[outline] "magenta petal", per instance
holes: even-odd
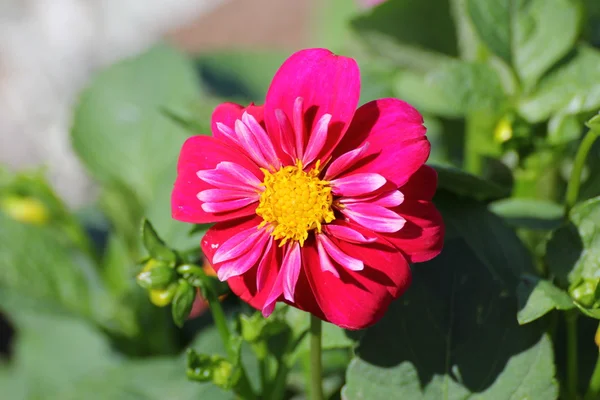
[[[240,209],[246,206],[254,203],[259,200],[256,198],[249,197],[247,198],[239,199],[235,200],[212,202],[207,202],[203,203],[201,207],[205,212],[210,213],[224,213]]]
[[[294,131],[287,117],[282,110],[277,109],[279,110],[275,110],[275,114],[278,125],[278,130],[279,134],[280,144],[284,153],[291,157],[292,161],[298,158],[296,153],[295,136]]]
[[[265,157],[270,166],[274,166],[277,170],[281,165],[278,158],[272,142],[271,140],[263,128],[254,117],[246,112],[242,116],[242,122],[248,127],[255,138],[262,153]]]
[[[289,120],[296,126],[294,109],[300,108],[296,103],[298,98],[302,99],[302,107],[304,118],[302,131],[313,132],[316,124],[325,113],[332,116],[327,139],[322,151],[318,158],[323,161],[328,157],[341,139],[349,124],[358,104],[360,89],[360,77],[357,64],[353,59],[335,55],[326,49],[308,49],[297,52],[285,61],[276,74],[268,91],[265,104],[265,121],[269,135],[279,134],[280,130],[275,110],[282,110]],[[296,147],[301,147],[297,141]]]
[[[337,238],[341,240],[353,243],[371,243],[376,241],[376,237],[366,237],[362,234],[349,226],[333,224],[328,224],[324,226],[324,231],[329,235]]]
[[[416,172],[427,160],[430,150],[430,145],[425,135],[426,129],[423,125],[423,119],[419,112],[407,103],[397,99],[382,99],[367,103],[358,109],[346,134],[335,152],[341,155],[368,142],[369,150],[360,164],[350,171],[355,172],[376,172],[382,175],[399,187],[406,183],[412,174]]]
[[[330,257],[343,267],[349,270],[354,271],[360,271],[364,269],[364,265],[363,262],[355,258],[351,257],[346,254],[338,247],[325,235],[321,234],[317,234],[316,237]]]
[[[234,190],[228,189],[208,189],[200,192],[197,194],[198,199],[204,202],[209,202],[226,201],[244,198],[253,198],[258,200],[259,194],[255,191]]]
[[[358,203],[356,204],[348,204],[340,211],[346,216],[353,221],[375,232],[398,232],[404,225],[405,219],[396,213],[386,208],[377,205],[366,203]]]
[[[265,229],[257,229],[257,227],[251,227],[234,235],[218,247],[213,256],[212,263],[221,263],[239,257],[250,249],[254,245],[253,240],[256,240],[260,236],[265,234]]]
[[[322,243],[317,240],[317,246],[318,254],[321,270],[324,272],[329,272],[335,276],[336,278],[340,277],[339,273],[335,267],[332,263],[329,256]]]
[[[331,115],[325,113],[317,123],[314,131],[311,135],[302,161],[305,166],[309,164],[316,159],[318,155],[321,151],[325,143],[327,138],[328,126],[331,119]]]
[[[235,131],[237,135],[239,141],[242,146],[248,153],[253,160],[260,166],[264,168],[268,168],[269,163],[264,156],[256,138],[247,126],[240,120],[235,121]]]
[[[333,189],[334,194],[342,196],[356,196],[370,193],[382,187],[386,182],[386,178],[376,173],[359,173],[355,174],[352,174],[345,177],[336,179],[330,182]]]
[[[262,230],[258,231],[258,235],[254,234],[247,237],[248,241],[238,245],[237,248],[244,247],[238,252],[242,253],[236,258],[222,262],[218,269],[217,276],[220,281],[225,281],[232,277],[242,275],[255,265],[259,258],[263,253],[265,245],[270,237],[266,231]],[[228,243],[225,241],[224,245]]]
[[[364,155],[369,146],[368,142],[355,149],[343,154],[333,161],[329,166],[326,172],[325,179],[330,180],[338,176],[348,168],[360,160]]]
[[[213,171],[222,160],[229,160],[247,171],[249,180],[260,183],[257,177],[264,175],[253,162],[248,159],[238,148],[215,138],[207,136],[195,136],[186,140],[180,154],[177,169],[177,178],[173,189],[171,198],[172,216],[178,220],[193,223],[205,223],[222,221],[254,214],[255,206],[251,205],[235,211],[218,215],[206,212],[201,208],[202,202],[198,198],[198,193],[208,189],[214,189],[214,186],[202,180],[197,176],[197,172],[201,170]],[[242,186],[236,184],[234,188],[239,190]],[[252,187],[247,182],[245,186]]]
[[[255,175],[242,166],[232,162],[225,161],[218,163],[214,170],[203,170],[197,171],[196,175],[204,181],[216,187],[235,189],[240,189],[250,191],[256,191],[260,186],[261,182]]]
[[[304,99],[301,97],[297,97],[294,102],[293,109],[292,119],[293,123],[293,128],[295,136],[295,152],[298,158],[302,160],[304,152],[305,134],[304,109]]]
[[[373,204],[381,206],[390,208],[395,207],[403,203],[404,199],[403,193],[398,190],[393,190],[372,196],[362,197],[346,197],[339,200],[340,204],[366,203]]]
[[[259,264],[257,271],[256,280],[256,285],[257,291],[261,291],[264,287],[268,277],[271,259],[270,257],[263,257]],[[270,254],[271,248],[275,239],[270,238],[267,243],[267,246],[265,250],[264,254]]]
[[[300,245],[296,241],[294,244],[290,245],[287,252],[284,257],[280,274],[283,274],[283,293],[286,300],[293,302],[294,298],[295,287],[298,280],[300,269],[302,264],[301,259]]]

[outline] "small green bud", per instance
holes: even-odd
[[[38,225],[44,225],[49,221],[50,215],[46,206],[38,199],[30,197],[26,197],[8,196],[0,201],[0,208],[9,216],[13,219],[20,222]]]
[[[173,283],[165,289],[153,289],[149,291],[150,301],[155,305],[159,307],[164,307],[170,304],[174,297],[176,291],[178,287],[177,283]]]
[[[157,266],[143,271],[137,275],[136,279],[138,284],[142,287],[146,289],[161,289],[166,287],[170,284],[176,279],[177,275],[174,270],[170,267],[162,265],[163,266]]]
[[[235,386],[241,376],[241,372],[240,368],[233,364],[222,356],[216,355],[209,356],[204,354],[199,354],[190,348],[187,353],[187,373],[188,379],[201,382],[211,382],[217,386],[225,390],[229,390]]]
[[[173,299],[172,308],[172,316],[174,321],[177,326],[182,327],[185,321],[191,312],[192,306],[196,296],[196,289],[185,280],[181,280],[178,285]]]
[[[598,285],[598,281],[592,281],[586,280],[571,290],[570,293],[571,297],[584,307],[589,308],[593,307],[596,300],[596,290]]]

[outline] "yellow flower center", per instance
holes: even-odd
[[[329,182],[319,179],[319,161],[314,168],[308,172],[303,171],[303,166],[300,160],[295,166],[285,166],[273,173],[263,168],[265,176],[262,184],[265,189],[260,196],[259,204],[256,210],[257,214],[263,218],[263,222],[258,227],[262,227],[268,224],[273,228],[271,235],[276,239],[281,241],[280,246],[289,241],[298,241],[302,247],[310,231],[316,229],[321,232],[322,223],[329,223],[335,219],[332,207],[333,199]]]

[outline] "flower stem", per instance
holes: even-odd
[[[578,316],[577,312],[567,312],[565,315],[566,326],[567,346],[567,366],[566,387],[567,399],[577,399],[578,377],[578,354],[577,331],[577,322]]]
[[[309,333],[310,337],[310,348],[311,370],[311,396],[312,400],[323,400],[324,398],[322,384],[322,327],[322,323],[320,319],[311,314],[310,317],[310,329]]]
[[[590,380],[585,398],[585,400],[595,400],[600,399],[600,323],[596,332],[595,338],[596,344],[598,347],[598,356],[595,367]]]
[[[223,308],[212,288],[208,288],[203,293],[209,304],[213,319],[227,352],[228,358],[233,362],[235,359],[236,355],[232,346],[231,345],[231,336]],[[238,394],[245,399],[253,400],[257,398],[249,382],[246,372],[242,364],[241,369],[241,376],[234,390]]]
[[[600,134],[600,130],[590,129],[587,133],[580,145],[577,151],[567,188],[565,204],[566,214],[567,215],[578,200],[582,172],[584,167],[587,156],[593,144]]]

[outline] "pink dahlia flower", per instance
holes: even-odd
[[[359,69],[353,59],[335,55],[324,49],[309,49],[295,53],[278,70],[269,89],[264,106],[247,106],[225,103],[216,108],[212,117],[212,136],[190,137],[183,146],[178,163],[178,175],[172,195],[172,212],[175,219],[192,223],[216,223],[202,239],[202,249],[221,281],[227,281],[234,293],[268,317],[279,300],[345,328],[358,329],[371,325],[381,317],[391,302],[405,291],[411,280],[410,263],[429,260],[441,252],[444,229],[441,217],[431,201],[437,182],[436,172],[424,164],[431,152],[422,117],[413,107],[398,99],[380,99],[357,108],[360,89]]]

